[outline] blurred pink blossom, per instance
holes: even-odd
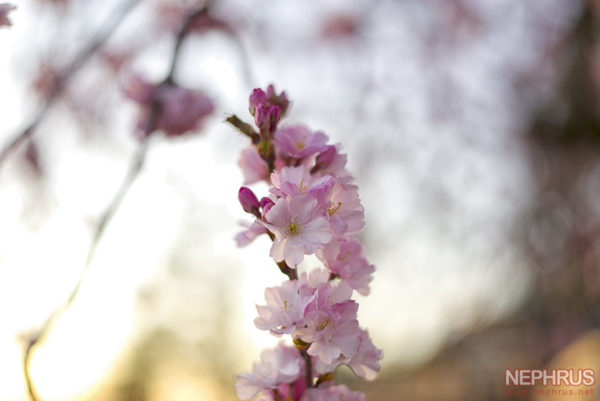
[[[125,95],[139,104],[140,108],[140,115],[138,119],[138,132],[141,137],[149,134],[147,127],[148,123],[152,118],[151,113],[155,112],[159,114],[155,118],[155,128],[162,131],[168,136],[179,136],[198,129],[205,118],[213,112],[214,106],[211,100],[201,91],[184,88],[168,82],[157,84],[149,84],[140,77],[135,75],[126,82],[124,89]]]
[[[12,21],[10,20],[8,14],[13,10],[17,8],[13,5],[8,3],[1,3],[0,6],[0,26],[10,26],[12,25]]]

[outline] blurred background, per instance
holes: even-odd
[[[588,0],[393,0],[319,1],[214,0],[205,19],[193,26],[182,47],[174,79],[179,85],[205,91],[217,107],[197,132],[179,137],[151,136],[143,166],[103,234],[75,300],[31,354],[30,373],[41,400],[235,400],[234,375],[249,370],[261,351],[278,340],[254,327],[255,303],[262,303],[264,289],[284,279],[268,255],[269,241],[264,237],[244,248],[236,248],[233,238],[247,218],[236,200],[243,177],[236,161],[248,140],[222,121],[232,113],[251,121],[246,104],[251,89],[273,83],[293,100],[286,122],[303,122],[343,144],[365,208],[367,224],[362,236],[368,258],[378,267],[368,297],[358,296],[360,321],[385,354],[379,378],[371,383],[356,381],[342,368],[338,380],[366,393],[368,400],[515,400],[560,398],[506,393],[504,369],[551,368],[600,369],[600,2]],[[27,400],[22,364],[25,346],[77,283],[100,219],[121,185],[141,143],[134,135],[138,106],[123,95],[123,83],[135,72],[157,83],[166,76],[176,34],[189,12],[203,5],[197,0],[14,0],[13,27],[0,29],[0,150],[34,121],[26,137],[0,157],[0,401]],[[316,259],[308,259],[302,268],[316,267]],[[266,186],[254,186],[256,193],[266,194]],[[567,399],[600,399],[587,395]]]

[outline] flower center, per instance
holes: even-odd
[[[295,144],[298,149],[300,150],[304,149],[305,145],[306,144],[302,141],[297,141]]]
[[[304,179],[303,177],[298,185],[298,191],[301,193],[309,188],[307,187],[309,186],[304,185]]]
[[[327,317],[327,319],[320,321],[316,326],[317,330],[320,331],[324,330],[330,323],[330,321]]]
[[[337,205],[338,206],[332,206],[334,205],[329,206],[327,210],[329,215],[330,216],[331,216],[337,212],[341,207],[342,206],[342,202],[338,202]]]
[[[300,234],[301,230],[301,225],[297,223],[294,219],[290,218],[290,220],[287,227],[287,231],[289,235],[294,236]]]
[[[336,259],[340,261],[344,261],[351,253],[351,251],[347,251],[347,252],[343,254],[339,254]]]

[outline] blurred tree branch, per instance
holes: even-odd
[[[54,310],[35,335],[31,336],[26,343],[23,359],[23,370],[29,396],[32,401],[42,401],[36,391],[30,372],[29,367],[34,349],[51,331],[57,321],[73,302],[80,289],[93,258],[107,227],[144,166],[150,139],[155,129],[162,107],[160,96],[154,95],[146,124],[145,131],[130,167],[120,187],[102,214],[95,228],[83,270],[78,281],[63,304]],[[16,145],[30,136],[33,131],[65,84],[67,80],[104,42],[111,34],[107,32],[101,37],[104,39],[95,41],[91,47],[79,57],[75,61],[71,66],[69,74],[65,75],[54,87],[41,114],[31,123],[29,128],[22,132],[11,144],[0,156],[0,164],[5,155]],[[195,20],[208,11],[208,1],[204,6],[190,11],[177,34],[175,43],[170,61],[170,67],[167,75],[161,85],[172,83],[178,60],[181,46]],[[123,14],[127,13],[140,0],[135,0],[128,3],[130,7]],[[115,29],[116,24],[111,31]]]
[[[43,121],[52,105],[62,92],[72,78],[91,58],[106,42],[140,1],[141,0],[128,0],[121,5],[111,16],[106,22],[104,27],[96,35],[92,41],[80,51],[68,65],[63,70],[59,72],[44,100],[44,102],[40,109],[30,122],[20,131],[13,136],[4,146],[0,151],[0,167],[13,149],[33,135],[38,125]]]

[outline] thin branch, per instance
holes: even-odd
[[[54,311],[39,330],[36,335],[29,339],[24,352],[23,363],[23,370],[29,396],[32,401],[41,401],[35,389],[29,367],[34,348],[49,334],[57,321],[73,302],[79,291],[93,259],[97,248],[108,226],[142,169],[146,156],[150,137],[155,129],[162,107],[160,98],[156,95],[152,102],[144,136],[133,161],[119,189],[101,216],[95,229],[82,272],[78,281],[63,304]],[[171,83],[176,66],[181,46],[194,20],[201,14],[206,11],[206,5],[200,9],[190,13],[178,34],[171,60],[169,72],[163,83]]]
[[[308,354],[306,349],[302,349],[304,350],[301,350],[301,354],[303,357],[305,362],[306,388],[310,388],[313,387],[313,383],[312,362],[311,356]]]
[[[181,47],[183,43],[194,23],[199,17],[207,13],[210,2],[208,1],[201,7],[200,7],[188,14],[185,20],[177,34],[175,39],[175,43],[168,72],[164,82],[172,83],[179,57]]]
[[[28,395],[31,400],[39,400],[39,398],[31,380],[29,372],[29,363],[30,365],[32,346],[28,345],[24,353],[23,368],[23,373],[26,380],[27,389]]]
[[[141,0],[129,0],[116,10],[107,21],[105,25],[90,43],[79,52],[74,58],[58,75],[55,80],[51,89],[47,95],[43,104],[37,113],[27,125],[19,132],[14,135],[4,146],[0,152],[0,166],[12,150],[33,135],[36,128],[42,122],[50,108],[62,92],[70,80],[90,59],[106,42],[114,32],[121,24],[129,13]]]
[[[234,114],[226,118],[226,122],[230,124],[237,129],[242,133],[247,136],[251,139],[253,144],[256,145],[260,142],[260,137],[259,135],[250,124],[246,123]]]
[[[129,191],[142,168],[146,156],[149,140],[149,136],[145,136],[137,151],[136,155],[130,167],[128,172],[119,189],[101,216],[95,229],[86,259],[85,264],[78,281],[63,304],[54,311],[39,330],[32,338],[28,339],[25,350],[23,360],[23,367],[24,375],[28,390],[29,396],[32,401],[41,401],[36,392],[30,373],[29,366],[30,361],[34,349],[52,330],[58,320],[73,302],[79,291],[90,266],[98,246],[107,226],[120,206],[125,196]]]

